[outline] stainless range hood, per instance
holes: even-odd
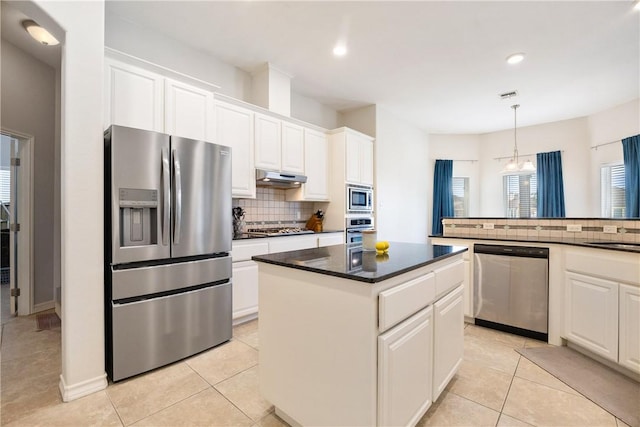
[[[269,171],[260,169],[256,169],[256,186],[279,188],[284,189],[296,188],[307,181],[307,177],[303,175],[298,175],[293,173]]]

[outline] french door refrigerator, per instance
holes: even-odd
[[[232,230],[231,167],[231,148],[220,145],[136,129],[112,125],[105,133],[105,307],[106,371],[112,380],[117,381],[156,368],[192,355],[229,340],[232,334],[231,251]]]

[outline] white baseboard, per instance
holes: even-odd
[[[52,300],[42,303],[36,304],[33,306],[33,310],[32,314],[55,308],[55,302]]]
[[[64,378],[61,374],[60,377],[59,388],[64,402],[68,402],[85,396],[104,389],[106,388],[108,384],[106,374],[105,372],[97,377],[72,385],[66,385]]]

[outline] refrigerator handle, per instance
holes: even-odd
[[[163,208],[162,231],[162,244],[168,246],[170,218],[169,219],[170,211],[170,169],[168,148],[162,148],[162,180],[163,190],[162,194],[163,200]]]
[[[174,181],[175,196],[174,225],[174,236],[173,243],[178,244],[180,240],[181,228],[182,206],[182,199],[181,178],[180,163],[175,149],[173,149],[172,154],[173,159]]]

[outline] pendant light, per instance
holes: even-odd
[[[532,173],[536,171],[536,169],[532,162],[528,160],[521,164],[519,162],[517,143],[517,110],[520,106],[519,104],[515,104],[510,107],[514,110],[514,148],[513,155],[509,162],[505,166],[501,172],[501,174],[509,175],[518,174],[528,174]]]

